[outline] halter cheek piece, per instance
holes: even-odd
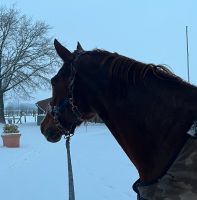
[[[68,96],[65,97],[62,103],[58,104],[60,105],[53,106],[49,103],[47,111],[48,115],[49,114],[53,117],[55,124],[55,125],[62,134],[66,136],[64,137],[72,136],[74,133],[74,128],[73,128],[76,123],[77,122],[82,121],[82,114],[79,109],[74,103],[73,90],[74,92],[74,86],[76,74],[75,62],[79,59],[80,56],[85,54],[88,52],[82,51],[81,52],[77,52],[77,55],[70,65],[71,69],[71,81],[68,87]],[[61,114],[67,109],[70,109],[75,117],[75,121],[74,121],[68,131],[61,123],[59,119]]]

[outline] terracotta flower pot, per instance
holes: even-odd
[[[20,138],[21,134],[19,133],[5,133],[7,134],[3,134],[1,135],[3,142],[3,146],[12,148],[16,147],[19,147],[20,145]]]

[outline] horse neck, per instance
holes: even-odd
[[[197,119],[197,88],[194,86],[189,86],[191,87],[190,91],[192,91],[187,94],[189,95],[186,95],[184,103],[185,107],[187,107],[188,108],[191,115],[194,116],[195,119]]]
[[[180,107],[174,108],[168,101],[162,103],[159,98],[154,101],[150,95],[146,95],[145,91],[131,90],[127,98],[121,102],[110,97],[110,95],[93,93],[94,98],[91,103],[96,111],[106,124],[117,141],[123,149],[129,158],[137,168],[142,180],[151,181],[161,175],[168,168],[174,157],[181,149],[187,138],[186,132],[193,121],[190,117],[190,111],[186,107],[186,103],[182,110]],[[147,119],[150,115],[152,118]]]
[[[134,89],[129,91],[127,98],[123,98],[124,100],[117,100],[116,96],[111,95],[112,91],[106,91],[107,85],[107,78],[97,73],[93,73],[88,75],[84,72],[82,73],[84,84],[83,96],[85,95],[89,105],[94,109],[108,127],[115,138],[137,169],[142,180],[151,181],[161,175],[168,166],[175,154],[181,149],[187,138],[186,134],[185,134],[191,124],[191,119],[183,125],[179,122],[184,122],[187,117],[188,119],[188,109],[176,109],[172,110],[173,106],[167,101],[163,102],[164,106],[161,106],[160,98],[152,98],[152,96],[145,91]],[[191,97],[185,100],[185,105],[192,101],[192,106],[194,98],[192,94]],[[177,120],[174,116],[173,112],[177,112]],[[147,116],[152,116],[152,119],[147,120]],[[179,102],[180,106],[183,102]],[[113,90],[114,86],[110,88]],[[172,118],[168,117],[172,115]]]
[[[179,126],[171,127],[168,131],[167,137],[164,130],[162,133],[162,130],[157,128],[149,130],[147,129],[146,120],[143,121],[144,117],[144,113],[139,108],[139,112],[132,112],[133,108],[128,104],[120,106],[109,101],[97,98],[98,102],[95,101],[94,107],[97,112],[109,129],[115,138],[127,155],[132,162],[136,167],[139,173],[141,180],[147,181],[151,181],[159,177],[166,170],[174,155],[179,152],[187,137],[184,131]],[[175,128],[179,135],[174,134]],[[140,124],[139,122],[140,117],[142,122]],[[158,122],[155,121],[155,123],[160,123]],[[146,110],[143,111],[146,112]]]

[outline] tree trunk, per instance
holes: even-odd
[[[1,91],[0,93],[0,123],[5,123],[4,109],[4,100],[3,97],[4,95]]]

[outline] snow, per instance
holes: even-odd
[[[65,141],[63,138],[60,142],[53,144],[46,141],[33,119],[29,123],[29,118],[27,123],[20,124],[19,127],[21,134],[21,148],[7,148],[2,146],[2,140],[0,140],[0,200],[57,200],[68,200],[68,187],[66,155]],[[71,141],[71,152],[73,168],[76,200],[132,200],[136,199],[136,195],[132,189],[132,184],[138,177],[138,173],[109,131],[103,124],[88,124],[89,126],[81,125],[77,130]],[[0,128],[2,129],[2,124]]]

